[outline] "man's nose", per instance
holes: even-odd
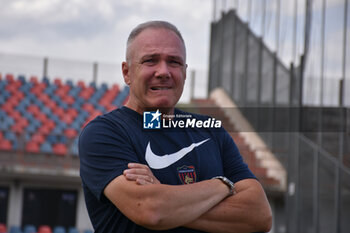
[[[168,78],[170,77],[170,73],[168,65],[166,61],[163,61],[159,62],[159,63],[157,67],[156,73],[156,77],[163,78]]]

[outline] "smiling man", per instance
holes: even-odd
[[[175,105],[181,96],[186,77],[186,51],[184,41],[179,31],[172,24],[161,21],[151,21],[137,26],[130,34],[127,44],[126,60],[122,66],[125,82],[130,88],[130,96],[125,106],[97,118],[89,123],[82,132],[79,140],[80,168],[86,203],[91,221],[96,232],[152,232],[156,231],[169,232],[255,232],[269,231],[271,227],[271,211],[262,187],[243,161],[238,149],[229,134],[222,128],[213,130],[193,128],[143,130],[143,112],[153,110],[152,119],[160,117],[159,112],[169,116],[176,115],[186,116],[190,114],[176,109]],[[208,117],[191,114],[199,121],[206,121]]]

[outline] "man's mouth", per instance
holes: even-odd
[[[169,87],[151,87],[151,90],[168,90],[172,88]]]

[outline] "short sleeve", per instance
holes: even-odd
[[[255,175],[251,172],[247,165],[243,160],[238,148],[230,135],[224,129],[223,136],[222,144],[223,152],[223,157],[224,173],[226,177],[227,177],[234,182],[237,182],[241,180],[251,178],[256,179]]]
[[[121,175],[126,168],[128,163],[133,162],[138,162],[134,151],[132,147],[131,141],[123,128],[114,123],[110,122],[102,117],[98,117],[98,118],[89,123],[83,130],[79,138],[80,175],[84,186],[85,186],[95,195],[98,200],[102,200],[104,188],[115,178]]]

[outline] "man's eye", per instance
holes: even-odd
[[[172,60],[171,59],[170,64],[175,65],[181,66],[182,64],[182,63],[176,60]]]
[[[142,61],[142,64],[154,64],[156,62],[155,59],[146,59]]]

